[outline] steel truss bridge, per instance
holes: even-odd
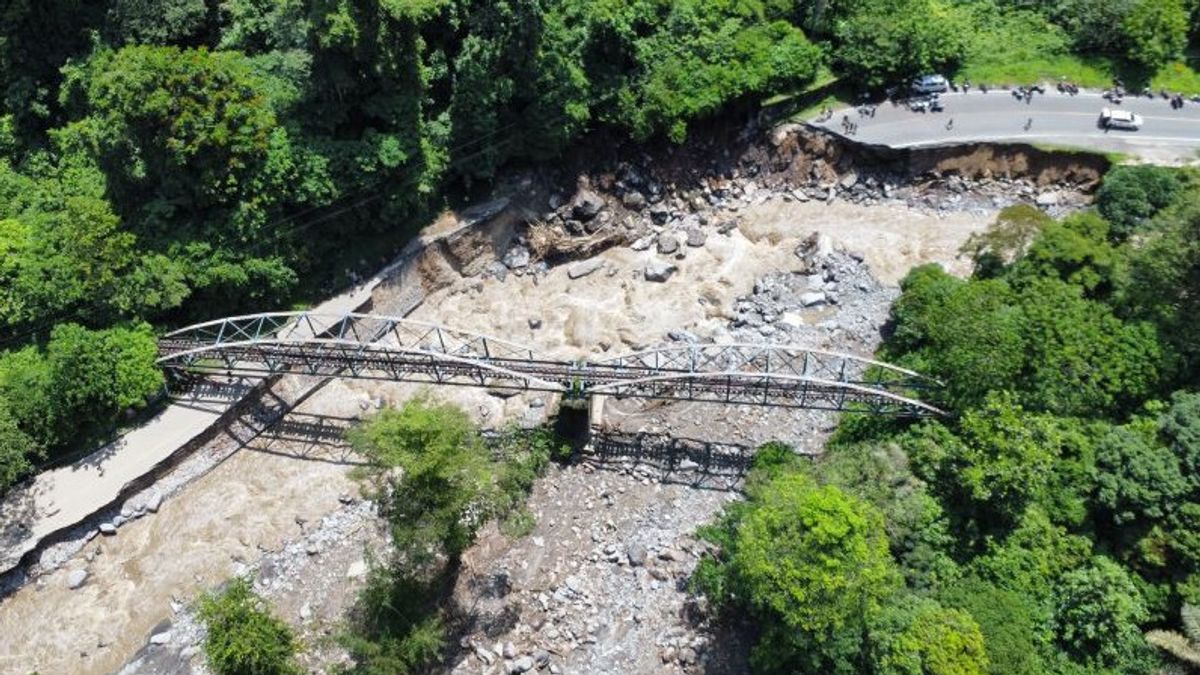
[[[225,318],[183,328],[160,338],[158,364],[176,372],[262,376],[285,373],[475,386],[499,390],[554,392],[569,397],[606,396],[859,412],[908,417],[941,416],[942,411],[919,400],[921,394],[941,384],[909,370],[855,356],[792,345],[685,343],[597,360],[568,361],[547,356],[531,348],[489,336],[403,318],[356,313],[335,315],[300,312],[276,312]]]

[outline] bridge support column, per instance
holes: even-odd
[[[602,431],[604,419],[604,408],[607,396],[600,394],[593,394],[588,397],[588,436],[589,440],[595,433]]]

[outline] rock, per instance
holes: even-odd
[[[299,614],[302,621],[308,621],[312,616],[312,609],[310,604],[306,603],[300,607]]]
[[[678,562],[686,559],[685,554],[676,549],[670,548],[663,548],[658,553],[658,559],[666,561],[674,561]]]
[[[145,504],[146,512],[155,513],[159,510],[164,499],[164,495],[156,490],[149,495]]]
[[[853,188],[858,182],[859,178],[857,173],[853,171],[850,171],[843,176],[839,182],[842,188],[847,189]]]
[[[496,278],[498,281],[503,282],[506,280],[508,273],[508,269],[501,261],[494,261],[488,267],[487,272]]]
[[[626,553],[630,567],[639,567],[644,565],[647,559],[648,554],[645,546],[636,542],[632,542],[626,546]]]
[[[571,214],[573,218],[582,221],[587,221],[593,218],[604,208],[605,204],[604,199],[591,190],[581,189],[574,198],[571,208]]]
[[[122,527],[129,519],[122,515],[116,515],[112,520],[112,525],[118,528]]]
[[[568,589],[574,593],[578,594],[582,594],[582,582],[576,575],[570,575],[565,579],[565,584]]]
[[[670,579],[669,573],[665,570],[661,568],[657,567],[650,568],[650,573],[653,578],[659,581],[666,581]]]
[[[675,253],[678,248],[678,241],[672,233],[663,233],[658,236],[656,241],[657,247],[658,254],[669,255]]]
[[[536,667],[540,669],[545,667],[549,664],[551,656],[550,652],[544,649],[539,649],[534,652],[532,656]]]
[[[346,505],[352,504],[354,502],[354,498],[348,493],[341,493],[338,498],[339,503]]]
[[[1060,196],[1058,192],[1054,191],[1049,191],[1038,194],[1034,202],[1039,206],[1054,206],[1058,204],[1060,200]]]
[[[73,590],[82,586],[88,578],[88,572],[83,569],[77,569],[69,572],[67,579],[67,588]]]
[[[635,251],[641,251],[648,250],[654,242],[651,236],[646,236],[638,239],[633,242],[630,247]]]
[[[306,546],[306,554],[310,556],[315,556],[319,554],[320,550],[318,546],[314,543],[311,543]]]
[[[535,330],[541,328],[543,324],[543,319],[535,317],[528,319],[528,324],[531,329]]]
[[[686,458],[684,458],[679,462],[678,469],[685,471],[689,471],[698,469],[700,465],[696,462]]]
[[[517,245],[510,248],[504,255],[503,262],[509,269],[517,269],[526,267],[530,263],[531,257],[530,251],[525,246]]]
[[[517,651],[513,642],[509,641],[503,644],[501,652],[504,658],[509,659],[514,659],[517,655]]]
[[[687,229],[687,237],[686,244],[691,247],[701,247],[705,244],[707,236],[703,231],[697,227]]]
[[[668,332],[667,336],[669,340],[680,342],[695,343],[699,342],[699,338],[695,335],[688,331],[676,329]]]
[[[110,522],[105,522],[100,524],[98,528],[100,533],[108,536],[112,536],[116,534],[117,530],[117,526]]]
[[[663,225],[670,219],[671,210],[665,203],[654,204],[649,210],[649,213],[652,219],[656,224]]]
[[[799,298],[800,301],[803,306],[808,307],[825,303],[827,299],[826,294],[820,291],[812,291],[801,294]]]
[[[346,575],[347,578],[360,578],[366,575],[367,571],[367,563],[363,560],[358,560],[351,564],[347,570]]]
[[[165,631],[152,635],[150,638],[150,643],[156,645],[163,645],[168,643],[171,641],[172,635],[170,631]]]
[[[534,666],[534,659],[530,656],[527,655],[515,660],[512,664],[510,671],[512,673],[523,673],[532,670]]]
[[[644,277],[647,281],[660,282],[666,282],[677,269],[675,265],[666,261],[658,260],[651,260],[646,265],[644,269]]]
[[[487,665],[492,665],[496,659],[496,655],[490,650],[482,646],[476,645],[474,648],[475,654]]]
[[[639,211],[645,207],[647,203],[646,198],[640,192],[634,191],[628,191],[622,198],[622,203],[625,207],[635,211]]]
[[[684,647],[679,652],[678,658],[681,664],[688,665],[695,663],[697,656],[695,650],[690,647]]]
[[[599,258],[592,258],[573,265],[567,271],[568,277],[573,280],[584,277],[594,272],[599,269],[604,265],[604,261]]]

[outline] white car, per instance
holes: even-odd
[[[922,94],[943,93],[949,90],[948,82],[944,76],[937,74],[929,74],[917,78],[913,81],[911,89],[915,93]]]
[[[1109,108],[1104,108],[1100,115],[1099,124],[1102,128],[1111,129],[1118,129],[1136,131],[1140,129],[1144,119],[1139,115],[1125,110],[1113,110]]]

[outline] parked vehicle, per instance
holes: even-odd
[[[1099,125],[1103,128],[1136,131],[1140,129],[1144,119],[1139,115],[1126,110],[1115,110],[1108,108],[1104,108],[1100,114]]]
[[[937,93],[925,96],[916,96],[908,99],[907,104],[910,110],[914,112],[940,112],[944,111],[944,107]]]
[[[939,74],[928,74],[916,78],[913,82],[911,88],[914,93],[921,94],[943,93],[949,91],[949,85],[947,79],[943,76]]]

